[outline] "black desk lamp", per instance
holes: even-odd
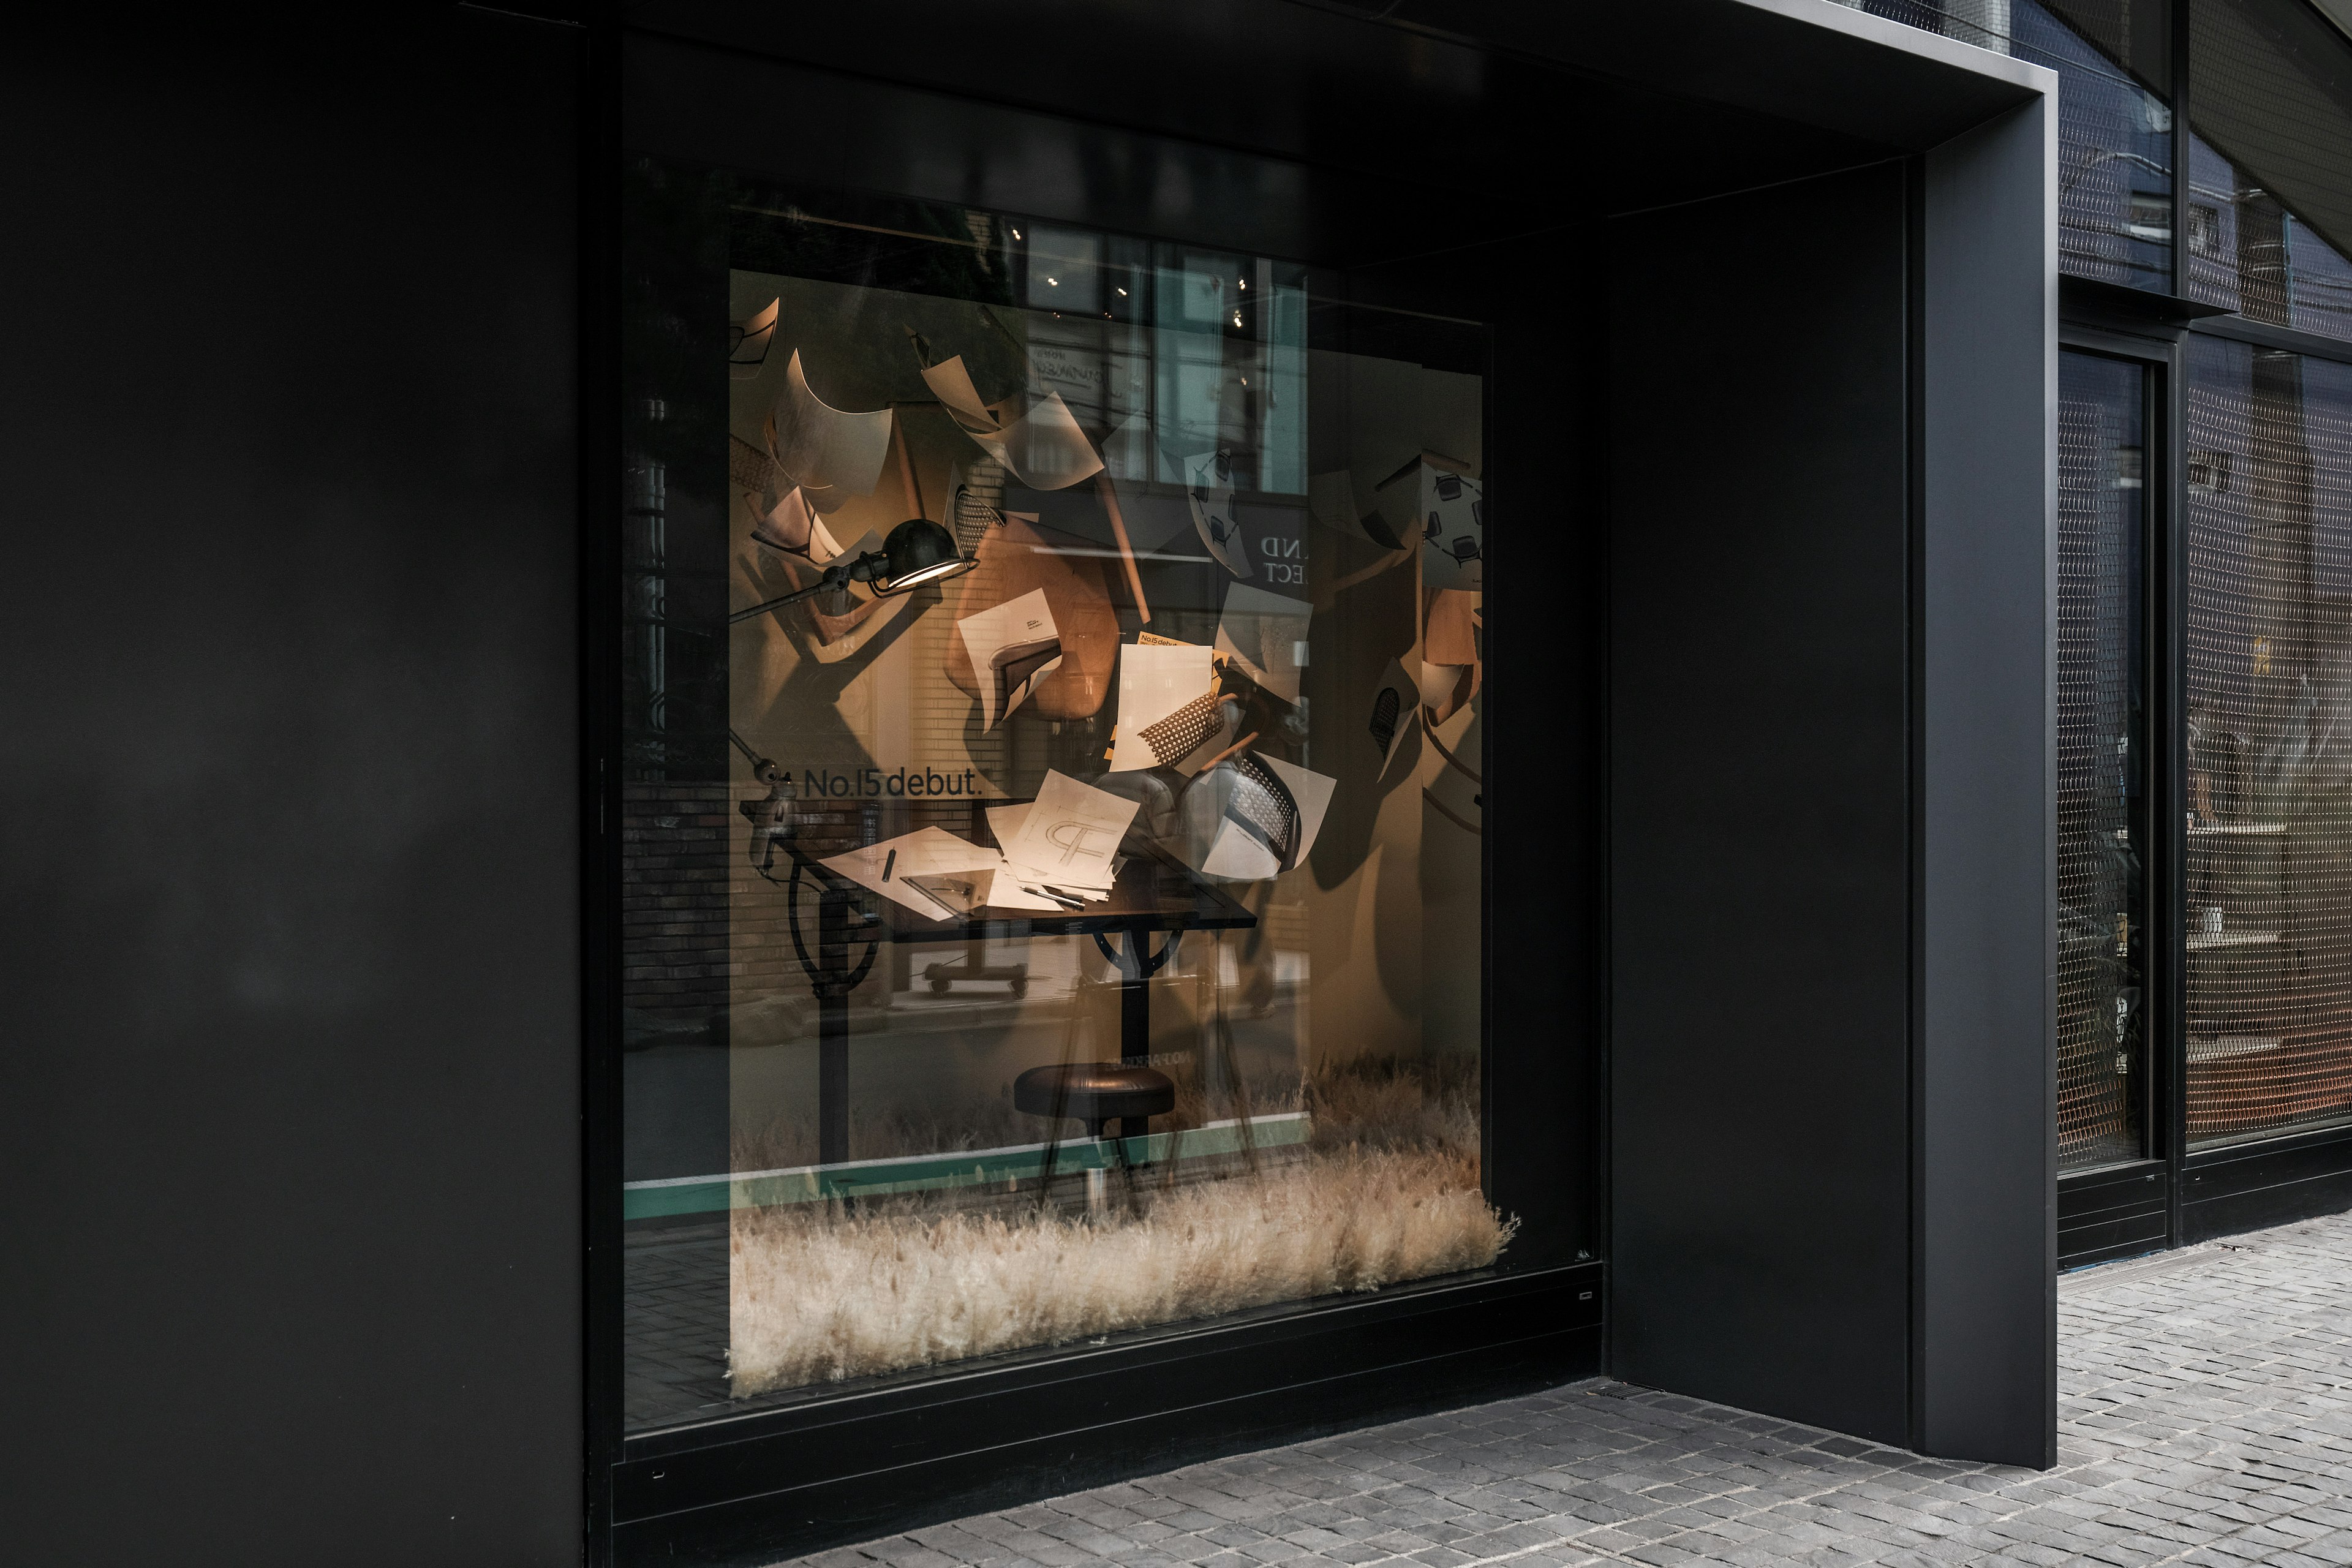
[[[978,563],[961,554],[953,536],[940,524],[920,518],[905,521],[892,529],[881,551],[837,558],[812,585],[731,614],[730,626],[823,593],[844,588],[855,581],[871,584],[879,595],[894,595],[970,571]]]

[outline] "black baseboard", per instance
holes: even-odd
[[[2169,1184],[2166,1166],[2158,1161],[2062,1177],[2058,1184],[2058,1265],[2063,1270],[2160,1248],[2168,1245]]]
[[[2182,1243],[2189,1243],[2352,1209],[2352,1128],[2339,1127],[2304,1135],[2232,1146],[2191,1155],[2183,1177]]]
[[[621,1568],[742,1568],[1213,1458],[1548,1387],[1601,1369],[1601,1272],[1598,1264],[1526,1276],[1474,1279],[936,1379],[634,1441],[614,1475],[614,1563]]]

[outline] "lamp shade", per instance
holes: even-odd
[[[884,569],[875,579],[876,591],[887,595],[905,592],[926,583],[940,581],[971,569],[977,563],[961,555],[952,535],[941,524],[920,518],[905,521],[894,528],[884,542]]]

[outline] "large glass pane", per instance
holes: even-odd
[[[2051,68],[2060,76],[2058,195],[2060,267],[2069,274],[2165,291],[2171,289],[2173,114],[2169,104],[2172,9],[2166,0],[1846,0],[1862,9]]]
[[[1268,258],[916,202],[781,190],[734,176],[644,163],[631,173],[626,408],[631,447],[625,706],[627,1385],[631,1423],[652,1426],[1493,1265],[1515,1228],[1482,1192],[1483,326],[1345,304],[1333,280]]]
[[[2187,673],[2189,710],[2187,1121],[2192,1144],[2209,1145],[2352,1118],[2352,367],[2196,336],[2189,344]]]
[[[2145,931],[2144,649],[2143,543],[2147,489],[2147,372],[2137,364],[2067,352],[2060,366],[2058,644],[2059,1146],[2062,1169],[2083,1169],[2142,1156],[2147,1075],[2142,983]]]
[[[2190,93],[2193,124],[2184,290],[2195,299],[2230,308],[2257,321],[2340,337],[2352,336],[2352,45],[2301,0],[2200,0],[2191,8]]]

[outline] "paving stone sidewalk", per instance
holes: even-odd
[[[2352,1564],[2352,1215],[2332,1217],[2065,1277],[2061,1288],[2061,1466],[2051,1472],[1931,1461],[1777,1420],[1604,1380],[1205,1464],[798,1560],[799,1568],[1031,1567],[1115,1563],[1123,1568],[1489,1564],[1938,1564],[1998,1562],[2045,1564]]]

